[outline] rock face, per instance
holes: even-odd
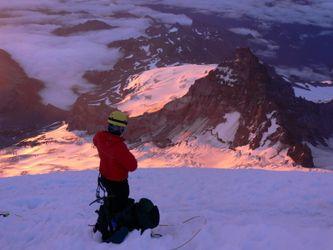
[[[157,147],[165,147],[172,146],[176,137],[186,138],[197,135],[211,129],[224,122],[225,113],[236,112],[241,114],[237,131],[233,140],[230,145],[230,149],[248,144],[252,150],[267,145],[276,146],[282,150],[287,148],[289,157],[293,159],[295,163],[307,167],[314,167],[311,151],[306,143],[322,143],[333,134],[333,129],[330,124],[333,119],[332,105],[315,104],[296,97],[290,84],[277,75],[272,69],[259,62],[258,58],[253,55],[249,49],[238,49],[233,59],[225,61],[218,66],[216,70],[211,71],[207,77],[197,80],[185,96],[169,103],[160,111],[134,118],[131,121],[126,136],[130,143],[137,146],[152,141]]]
[[[90,20],[83,23],[77,25],[71,26],[67,26],[55,29],[52,33],[59,36],[68,36],[76,33],[93,31],[97,30],[101,30],[110,29],[114,28],[114,27],[105,23],[101,21],[95,20]]]
[[[45,105],[41,103],[41,99],[38,93],[42,88],[42,83],[35,79],[29,78],[18,64],[13,60],[9,54],[2,50],[0,50],[0,147],[4,147],[16,142],[21,139],[24,135],[51,123],[57,121],[66,119],[66,113],[51,105]]]

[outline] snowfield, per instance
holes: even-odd
[[[160,148],[150,143],[145,144],[132,150],[132,152],[138,160],[140,167],[146,168],[157,167],[180,167],[187,166],[208,168],[206,167],[221,168],[250,168],[282,170],[288,170],[303,169],[294,165],[292,161],[287,155],[287,150],[280,150],[278,145],[268,146],[268,139],[261,148],[253,150],[246,146],[230,149],[229,145],[239,124],[239,114],[235,112],[226,115],[226,122],[220,124],[213,130],[207,131],[202,134],[183,140],[181,134],[172,139],[176,144],[172,147],[164,148]],[[26,145],[10,147],[0,150],[0,177],[6,177],[30,174],[44,174],[57,171],[78,170],[89,170],[96,169],[99,165],[99,161],[97,150],[92,143],[92,136],[87,136],[85,132],[81,131],[67,131],[67,124],[59,125],[52,130],[44,132],[37,136],[26,139],[22,142]],[[324,166],[320,165],[322,167],[329,168],[333,161],[332,157]],[[201,124],[193,124],[191,129],[194,129]],[[225,140],[224,144],[220,140]]]
[[[92,140],[92,136],[87,136],[84,132],[78,131],[71,132],[67,130],[67,125],[63,124],[63,125],[50,131],[41,134],[37,136],[26,139],[23,142],[27,144],[26,146],[15,147],[15,146],[0,150],[0,177],[5,177],[29,174],[43,174],[58,171],[96,169],[99,165],[99,161],[97,149],[93,148]]]
[[[157,68],[145,71],[142,73],[133,77],[129,82],[125,89],[133,91],[128,96],[117,105],[120,110],[128,112],[131,117],[139,116],[145,113],[149,113],[157,111],[163,108],[164,105],[173,100],[184,96],[188,91],[191,85],[193,85],[196,80],[205,77],[212,70],[216,68],[216,64],[207,65],[185,64],[187,65],[176,66],[172,66]]]
[[[180,249],[241,250],[331,250],[333,246],[333,173],[306,172],[277,172],[253,170],[231,170],[181,168],[177,169],[139,169],[130,176],[131,196],[136,199],[147,197],[151,199],[160,207],[161,223],[175,223],[196,215],[204,216],[207,222],[198,235],[188,244]],[[98,236],[93,236],[88,225],[95,223],[97,205],[87,206],[94,199],[97,171],[72,172],[54,173],[45,175],[25,176],[0,179],[0,207],[2,211],[8,211],[12,214],[5,218],[0,216],[0,245],[2,250],[17,249],[62,249],[134,249],[138,250],[157,249],[170,249],[177,245],[171,235],[153,240],[148,229],[141,237],[138,231],[132,232],[122,245],[112,245],[100,243]]]

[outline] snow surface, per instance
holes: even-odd
[[[181,97],[185,95],[190,87],[196,80],[205,76],[209,73],[210,70],[214,69],[218,65],[203,65],[187,64],[189,65],[173,66],[151,69],[131,78],[126,88],[125,89],[133,91],[128,95],[118,104],[118,108],[129,113],[132,117],[141,115],[146,112],[150,113],[160,110],[164,105],[173,100]]]
[[[224,85],[226,85],[232,87],[235,85],[233,84],[237,82],[236,76],[231,68],[227,67],[222,67],[220,66],[217,68],[220,74],[219,75],[219,82]]]
[[[276,172],[251,170],[228,170],[181,168],[179,169],[140,169],[129,176],[129,181],[131,189],[130,196],[137,200],[142,197],[148,197],[159,206],[161,217],[161,224],[173,224],[193,216],[200,215],[205,217],[207,222],[198,235],[182,249],[201,250],[279,250],[283,249],[322,250],[331,250],[333,245],[333,173]],[[32,250],[57,249],[61,250],[72,249],[130,249],[143,250],[152,249],[156,250],[171,249],[175,243],[171,236],[153,240],[148,229],[141,237],[139,231],[133,231],[121,245],[99,243],[99,237],[93,235],[88,224],[95,224],[97,205],[87,206],[94,199],[97,171],[82,171],[18,177],[0,179],[0,211],[8,211],[12,214],[6,218],[0,217],[0,245],[2,250],[23,249]]]
[[[11,147],[1,150],[0,151],[0,177],[12,176],[30,174],[39,174],[57,171],[73,170],[92,169],[96,169],[99,165],[99,160],[97,150],[93,147],[92,138],[79,131],[68,132],[65,124],[56,129],[25,140],[23,141],[31,144],[31,146],[19,147]]]
[[[271,124],[268,128],[266,132],[263,133],[262,138],[260,144],[263,147],[268,145],[270,141],[268,138],[271,135],[276,132],[279,126],[277,123],[277,119],[274,117],[272,116],[276,113],[275,112],[274,110],[272,113],[266,115],[267,119],[269,120]]]
[[[192,166],[190,167],[232,169],[230,168],[244,169],[248,168],[255,169],[263,169],[283,171],[288,171],[298,169],[307,170],[294,165],[293,161],[287,154],[287,149],[282,149],[280,144],[269,147],[261,147],[254,150],[249,148],[249,146],[236,147],[231,149],[229,143],[223,143],[210,130],[205,133],[183,141],[179,140],[174,146],[166,148],[159,148],[149,143],[134,149],[132,151],[138,159],[140,167],[148,168],[152,166],[163,168],[169,166],[175,167]]]
[[[309,84],[303,85],[301,85],[307,89],[297,87],[293,87],[295,95],[298,97],[302,97],[306,99],[307,100],[318,103],[324,103],[329,102],[333,100],[333,86],[324,86],[326,87],[319,86],[315,86]]]
[[[233,113],[229,113],[225,114],[225,116],[226,122],[224,123],[219,124],[213,131],[214,135],[216,133],[219,139],[224,140],[222,141],[231,143],[234,139],[234,138],[239,126],[239,119],[241,115],[239,112],[231,112]]]
[[[161,149],[151,144],[146,144],[132,150],[139,162],[139,166],[144,168],[155,167],[180,167],[184,166],[199,167],[228,168],[252,168],[282,170],[295,170],[293,162],[287,155],[286,150],[282,150],[278,145],[251,150],[248,146],[238,147],[230,150],[230,142],[222,142],[218,134],[223,138],[231,138],[237,126],[237,114],[230,114],[225,117],[229,119],[222,125],[218,126],[219,131],[207,131],[202,134],[188,138],[188,134],[183,134],[177,135],[173,138],[175,146]],[[63,125],[55,129],[25,140],[27,146],[13,146],[0,150],[0,177],[5,177],[30,174],[38,174],[59,171],[97,169],[99,165],[99,160],[97,152],[92,143],[92,137],[87,135],[81,131],[67,131],[67,124]],[[196,131],[206,121],[202,120],[192,125],[188,130]],[[225,126],[226,130],[222,131],[222,126]]]
[[[321,168],[333,170],[333,137],[326,141],[326,142],[328,145],[329,146],[319,145],[314,146],[309,143],[307,143],[311,150],[313,155],[314,164],[319,167]]]

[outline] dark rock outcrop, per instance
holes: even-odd
[[[68,26],[62,27],[55,29],[52,33],[59,36],[67,36],[78,33],[82,32],[86,32],[99,30],[103,30],[115,28],[115,27],[112,26],[107,24],[107,23],[97,20],[91,20],[72,26]]]

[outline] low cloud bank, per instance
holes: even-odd
[[[29,76],[44,81],[45,87],[40,93],[45,103],[49,103],[63,109],[69,109],[80,93],[90,90],[94,87],[81,77],[88,70],[110,70],[121,56],[119,49],[108,48],[107,44],[113,41],[134,38],[144,34],[145,29],[149,27],[151,21],[150,17],[168,23],[180,23],[186,25],[190,25],[192,21],[184,15],[161,13],[145,7],[138,6],[133,3],[111,3],[107,1],[60,1],[49,0],[35,1],[14,1],[0,3],[0,48],[9,52],[16,61],[20,63]],[[64,37],[51,34],[54,30],[61,27],[75,25],[89,21],[90,20],[98,20],[118,28],[107,30],[99,30],[79,33]],[[133,17],[121,18],[112,16],[116,13],[130,13]]]

